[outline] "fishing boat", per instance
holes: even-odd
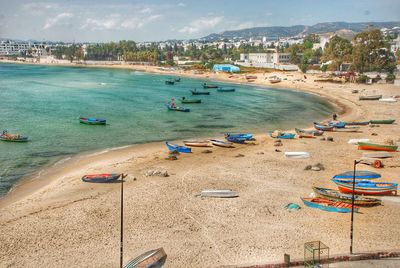
[[[371,122],[369,121],[364,121],[360,122],[350,121],[351,122],[346,121],[346,123],[345,121],[346,125],[367,125]]]
[[[185,147],[187,146],[182,146],[174,144],[167,142],[166,143],[167,148],[171,151],[176,151],[180,153],[191,153],[191,148]]]
[[[218,88],[218,86],[213,84],[211,84],[203,83],[203,88]]]
[[[315,129],[322,131],[333,131],[334,129],[334,127],[332,126],[328,126],[324,125],[314,122],[314,125]]]
[[[171,105],[170,104],[166,104],[167,109],[171,111],[187,112],[190,112],[190,109],[181,107],[171,107]]]
[[[382,98],[380,99],[379,100],[379,101],[384,102],[388,102],[391,103],[396,102],[398,101],[394,98]]]
[[[137,257],[129,261],[124,267],[125,268],[158,268],[162,267],[165,263],[167,256],[167,255],[162,247],[158,249],[152,250],[144,253]]]
[[[17,142],[25,142],[29,141],[28,137],[20,134],[11,134],[6,130],[4,130],[0,136],[0,140],[2,141]]]
[[[354,194],[365,195],[397,195],[397,190],[398,184],[390,182],[376,182],[368,180],[355,180]],[[340,192],[344,193],[348,193],[353,194],[353,179],[333,179],[332,181],[337,185]]]
[[[349,143],[347,144],[358,145],[359,142],[367,142],[371,141],[367,138],[361,138],[357,139],[351,139],[347,142]]]
[[[284,153],[285,157],[290,158],[308,158],[310,157],[310,153],[306,152],[286,152]]]
[[[97,183],[107,183],[115,181],[121,177],[123,177],[123,174],[92,174],[90,175],[85,175],[82,177],[82,181],[86,182]]]
[[[358,149],[361,150],[365,150],[384,151],[392,152],[396,151],[398,148],[398,146],[396,145],[388,145],[378,144],[363,142],[359,142],[358,145]]]
[[[328,124],[328,126],[332,126],[336,128],[345,128],[346,124],[345,122],[341,121],[329,121]]]
[[[197,91],[196,89],[194,90],[190,90],[193,96],[194,95],[210,95],[210,92],[206,91]]]
[[[366,95],[362,96],[359,96],[359,100],[361,101],[362,100],[378,100],[382,98],[382,95]]]
[[[206,141],[194,140],[187,140],[185,141],[182,142],[187,146],[194,147],[211,147],[210,142],[205,140]]]
[[[176,82],[180,82],[181,80],[181,78],[179,77],[177,78],[175,78],[174,81]]]
[[[316,136],[321,136],[323,133],[323,131],[317,130],[306,130],[295,128],[296,133],[300,136],[298,137],[309,138],[314,138]]]
[[[205,197],[220,198],[234,198],[239,196],[235,191],[228,189],[207,189],[200,192],[197,196]]]
[[[216,146],[228,148],[232,148],[233,146],[232,142],[231,142],[220,140],[210,139],[212,140],[209,140],[212,144]]]
[[[218,88],[217,91],[220,92],[234,92],[235,90],[235,88]]]
[[[276,77],[271,77],[273,78],[269,78],[268,81],[271,83],[278,83],[282,81],[280,78]]]
[[[251,75],[246,75],[245,77],[248,81],[249,79],[252,80],[257,79],[257,76]]]
[[[365,158],[392,158],[393,156],[393,155],[387,152],[385,152],[381,151],[383,152],[369,153],[363,153],[362,157]]]
[[[378,173],[373,172],[364,170],[359,170],[355,172],[355,179],[374,179],[381,178],[381,175]],[[352,179],[354,174],[354,171],[346,171],[348,172],[341,173],[334,176],[333,175],[333,179]]]
[[[318,197],[327,199],[331,201],[337,201],[351,204],[352,202],[352,194],[344,194],[339,192],[339,191],[331,189],[318,187],[312,187],[314,192],[316,195]],[[369,206],[367,207],[381,205],[381,200],[379,199],[366,197],[358,195],[354,195],[354,204],[357,206]]]
[[[253,140],[253,135],[249,133],[225,133],[225,137],[242,138],[240,139],[249,140]]]
[[[370,124],[392,124],[397,120],[393,119],[385,119],[381,120],[370,120],[370,122],[369,120]]]
[[[180,102],[183,103],[189,104],[194,103],[201,103],[202,100],[200,99],[188,99],[183,97],[183,98],[180,99]]]
[[[278,139],[294,139],[296,134],[292,133],[289,133],[277,131],[269,131],[268,133],[270,137]]]
[[[106,119],[98,118],[91,117],[91,118],[84,117],[80,117],[79,119],[80,123],[84,124],[93,125],[106,125]]]
[[[227,136],[225,137],[227,141],[234,143],[245,144],[245,142],[247,139],[239,137],[240,136]]]
[[[171,80],[166,80],[165,83],[167,85],[174,85],[175,81]]]
[[[309,207],[314,208],[315,208],[326,211],[331,212],[347,213],[351,212],[352,206],[352,205],[347,203],[335,201],[333,201],[321,198],[301,198],[304,204]],[[358,212],[359,207],[358,206],[354,206],[354,212]]]

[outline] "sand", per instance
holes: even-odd
[[[334,138],[333,142],[311,139],[283,140],[283,147],[273,147],[273,139],[262,133],[257,134],[255,143],[247,145],[237,145],[232,149],[213,147],[210,154],[201,153],[204,149],[195,147],[193,155],[180,155],[177,161],[165,160],[167,151],[163,142],[132,146],[106,152],[92,152],[80,155],[55,166],[41,170],[34,178],[29,178],[6,197],[0,200],[0,262],[2,267],[49,267],[54,265],[68,267],[117,267],[119,263],[120,203],[120,184],[84,184],[80,179],[83,174],[105,172],[122,172],[128,174],[124,187],[124,262],[148,250],[163,247],[168,255],[165,267],[216,267],[226,265],[244,265],[283,260],[283,254],[288,253],[293,258],[303,258],[304,242],[320,240],[330,247],[330,254],[348,253],[350,244],[350,215],[326,212],[305,207],[300,200],[300,196],[309,196],[313,186],[336,188],[330,179],[335,174],[352,169],[353,160],[361,158],[362,152],[346,142],[351,138],[369,138],[373,141],[382,142],[392,138],[399,143],[400,128],[396,124],[377,127],[364,126],[361,133],[325,133]],[[390,96],[398,95],[400,89],[392,85],[368,85],[317,83],[313,82],[316,77],[309,74],[305,80],[302,74],[277,72],[277,76],[289,79],[273,85],[263,78],[274,74],[254,74],[259,77],[253,84],[294,89],[320,95],[335,103],[341,120],[364,120],[386,118],[400,119],[400,103],[384,103],[376,101],[358,101],[358,94],[351,94],[353,88]],[[355,217],[354,252],[399,248],[400,224],[399,196],[387,198],[382,207],[362,208]],[[384,161],[387,167],[377,170],[367,166],[358,166],[358,169],[377,171],[382,174],[382,181],[400,182],[399,153],[394,153],[395,157]],[[234,189],[240,197],[232,199],[216,199],[196,197],[195,194],[206,188]],[[247,83],[241,74],[231,78],[226,74],[207,74],[195,75],[191,72],[176,72],[181,77],[188,76],[242,83]],[[284,159],[283,151],[308,151],[311,155],[310,159]],[[167,170],[170,177],[145,177],[147,170]],[[305,171],[304,166],[321,162],[325,167],[324,171]],[[168,73],[151,66],[130,66],[137,70]],[[302,209],[292,212],[285,211],[284,206],[291,202],[299,204]],[[303,82],[293,80],[303,78]]]

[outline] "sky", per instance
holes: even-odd
[[[311,25],[322,22],[344,21],[349,22],[392,21],[400,21],[400,0],[246,0],[147,0],[98,0],[94,1],[84,0],[55,0],[51,1],[41,0],[36,1],[16,0],[0,0],[0,38],[8,38],[24,40],[78,42],[101,42],[125,40],[144,41],[159,41],[171,39],[186,39],[199,38],[212,33],[219,33],[226,30],[235,30],[253,27],[274,26]]]

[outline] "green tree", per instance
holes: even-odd
[[[332,37],[327,45],[321,58],[323,62],[332,61],[332,64],[330,64],[329,69],[333,71],[339,70],[340,66],[343,62],[351,62],[352,60],[352,50],[353,48],[351,43],[347,40],[335,35],[336,36]]]

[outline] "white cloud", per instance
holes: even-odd
[[[179,30],[179,32],[183,33],[192,34],[198,33],[212,28],[219,24],[222,20],[223,18],[221,15],[220,17],[208,18],[201,18],[194,21],[189,24],[189,25],[184,27]]]
[[[184,7],[187,5],[185,3],[181,2],[176,5],[179,7]]]
[[[59,14],[54,17],[50,18],[47,19],[45,24],[43,28],[44,29],[48,29],[56,25],[59,25],[66,22],[68,19],[73,17],[74,15],[71,13],[65,12]]]
[[[149,23],[160,19],[163,15],[156,14],[152,15],[129,17],[128,18],[124,17],[120,14],[113,14],[101,19],[95,18],[90,18],[86,19],[85,23],[81,27],[81,29],[89,28],[91,30],[108,30],[129,29],[140,29],[145,25]]]

